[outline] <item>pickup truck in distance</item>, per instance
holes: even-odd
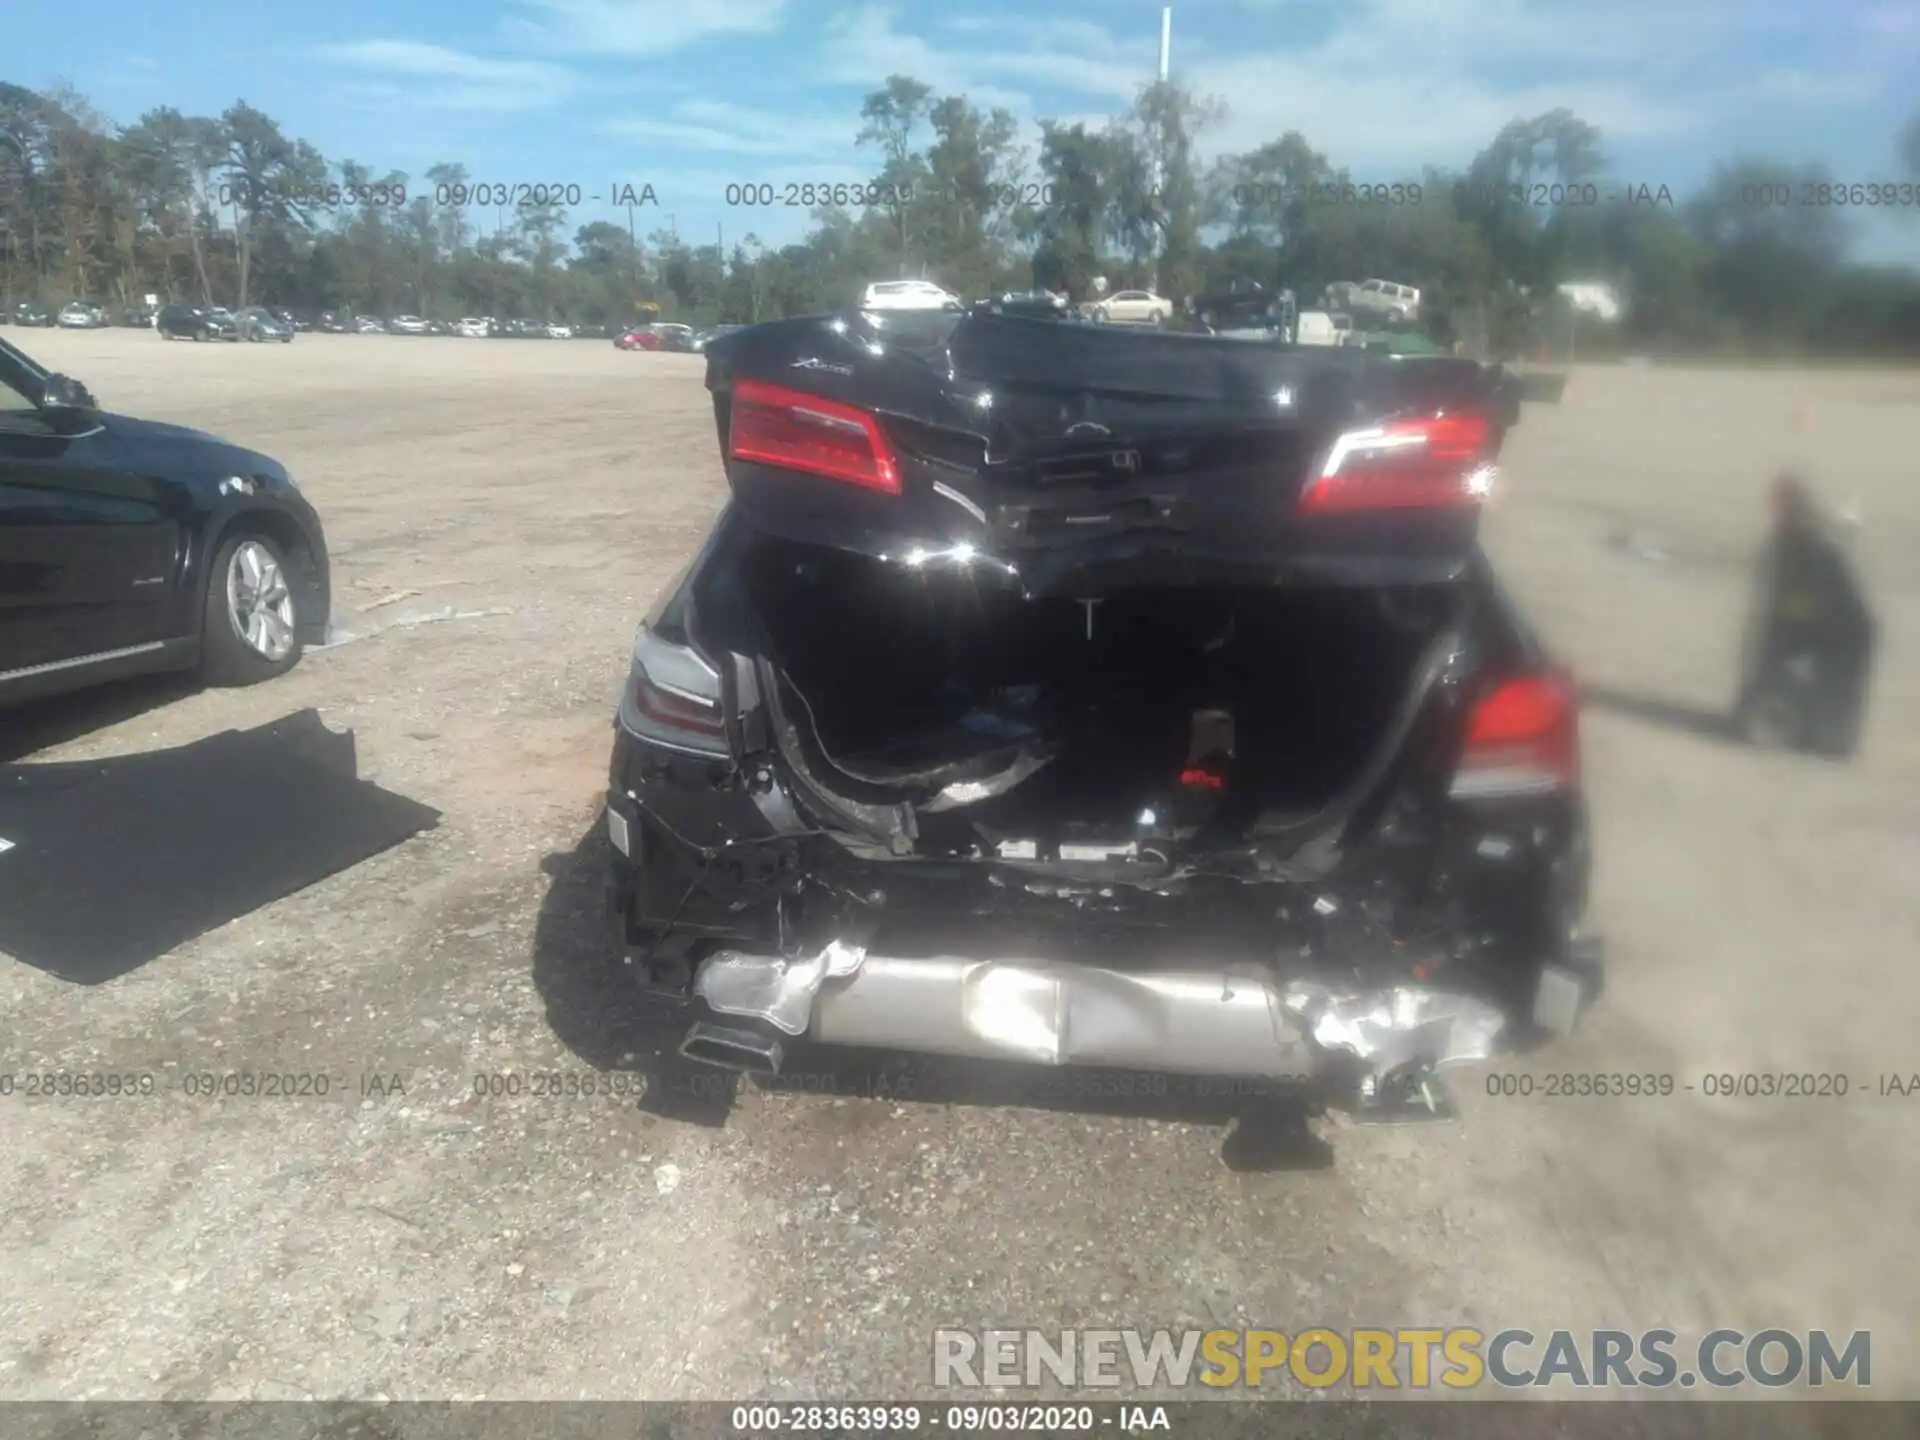
[[[732,500],[689,568],[640,626],[616,724],[607,807],[620,968],[673,1017],[685,1060],[775,1074],[798,1043],[1312,1084],[1363,1109],[1428,1094],[1433,1071],[1569,1026],[1599,987],[1598,946],[1582,926],[1589,866],[1573,686],[1544,655],[1478,550],[1477,517],[1519,403],[1506,372],[1457,359],[1414,359],[998,315],[852,315],[763,323],[709,344],[707,381]]]

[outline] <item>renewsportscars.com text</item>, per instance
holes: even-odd
[[[1356,1328],[1346,1332],[1314,1326],[1291,1334],[1276,1330],[935,1330],[933,1384],[945,1388],[996,1390],[1054,1384],[1077,1388],[1250,1387],[1291,1382],[1316,1389],[1350,1384],[1354,1389],[1587,1388],[1628,1389],[1846,1386],[1864,1389],[1871,1385],[1871,1335],[1868,1331],[1713,1330],[1690,1342],[1671,1329],[1536,1332],[1515,1327],[1490,1333],[1467,1327]]]

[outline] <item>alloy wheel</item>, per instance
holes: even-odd
[[[249,539],[237,547],[229,563],[226,584],[229,619],[237,636],[255,653],[267,661],[278,663],[292,651],[295,637],[295,620],[292,596],[281,567],[272,552],[261,542]]]

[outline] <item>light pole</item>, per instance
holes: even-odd
[[[1165,235],[1163,221],[1164,143],[1156,143],[1153,161],[1151,204],[1155,222],[1153,282],[1154,293],[1160,293],[1162,280],[1161,269],[1165,251]],[[1164,88],[1170,75],[1170,59],[1172,7],[1162,8],[1158,63],[1158,83]],[[1159,99],[1163,108],[1166,102],[1164,91]],[[1163,142],[1163,133],[1155,139]],[[1164,111],[1162,128],[1164,132]]]

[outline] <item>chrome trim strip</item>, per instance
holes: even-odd
[[[135,646],[17,669],[0,673],[0,684],[41,674],[114,660],[163,649],[166,641],[154,641]]]

